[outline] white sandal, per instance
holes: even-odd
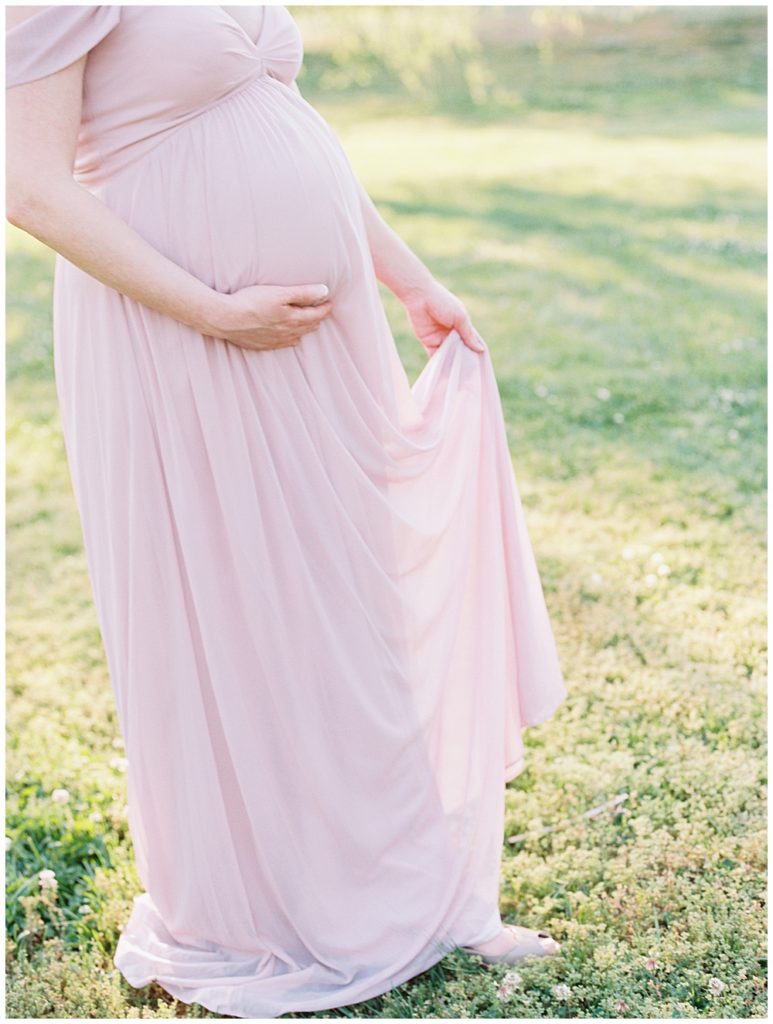
[[[481,952],[474,946],[463,946],[457,947],[466,953],[480,957],[484,963],[491,964],[497,963],[514,964],[519,962],[530,956],[544,956],[556,954],[562,946],[545,931],[530,929],[522,926],[506,923],[502,926],[507,929],[516,939],[512,947],[503,953],[497,954],[485,954]]]

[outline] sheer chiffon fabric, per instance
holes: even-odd
[[[496,936],[505,784],[525,768],[522,729],[548,719],[567,695],[507,445],[503,414],[490,354],[472,352],[452,330],[410,387],[381,302],[352,168],[329,124],[290,86],[304,59],[299,30],[285,7],[215,7],[47,7],[7,32],[7,88],[51,74],[87,54],[75,177],[165,255],[220,292],[255,284],[328,283],[334,312],[296,346],[257,353],[203,334],[113,290],[57,254],[54,287],[54,357],[59,410],[95,601],[128,762],[129,825],[141,884],[115,954],[115,964],[133,987],[155,980],[170,994],[220,1013],[252,1018],[336,1007],[370,998],[421,972],[456,947]]]

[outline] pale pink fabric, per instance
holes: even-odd
[[[523,728],[549,718],[567,695],[509,455],[499,395],[489,351],[477,355],[452,331],[410,388],[381,302],[349,161],[327,122],[289,86],[302,65],[303,48],[296,24],[283,6],[239,8],[253,32],[219,6],[52,7],[7,33],[7,83],[12,86],[57,70],[88,51],[76,177],[159,250],[219,291],[256,283],[328,283],[334,313],[296,347],[258,353],[206,336],[107,287],[57,255],[54,299],[55,373],[67,454],[128,764],[129,822],[142,886],[119,942],[114,962],[134,987],[156,980],[174,996],[224,1014],[253,1018],[341,1006],[375,996],[430,967],[451,949],[497,935],[504,782],[524,769]]]

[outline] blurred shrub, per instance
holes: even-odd
[[[303,23],[304,39],[327,57],[327,66],[319,74],[318,85],[325,90],[345,90],[353,86],[361,87],[399,85],[412,95],[425,97],[449,87],[460,97],[474,103],[484,103],[488,98],[493,76],[486,64],[484,50],[477,33],[481,10],[473,6],[441,7],[407,7],[374,5],[366,7],[306,7],[296,9],[298,21]]]
[[[691,62],[710,40],[714,48],[732,43],[748,46],[750,34],[758,34],[758,15],[754,8],[663,7],[643,5],[605,7],[589,5],[567,7],[519,5],[403,6],[298,6],[290,8],[302,31],[305,53],[305,82],[329,95],[355,89],[403,92],[417,100],[437,102],[446,107],[483,106],[501,97],[503,81],[514,80],[516,69],[534,75],[536,68],[552,75],[571,54],[593,55],[618,51],[627,61],[638,56],[650,62],[680,49],[683,63],[685,49]],[[594,81],[593,67],[587,67],[586,75]]]

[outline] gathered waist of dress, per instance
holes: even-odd
[[[267,67],[262,61],[257,70],[249,79],[210,102],[166,123],[161,123],[151,132],[143,130],[143,122],[134,122],[132,126],[138,130],[136,138],[127,137],[128,131],[127,126],[101,132],[90,137],[89,126],[84,124],[78,146],[73,174],[75,180],[91,191],[98,191],[99,187],[113,182],[124,173],[134,168],[169,139],[200,118],[238,96],[256,87],[271,83],[281,88],[286,88]]]

